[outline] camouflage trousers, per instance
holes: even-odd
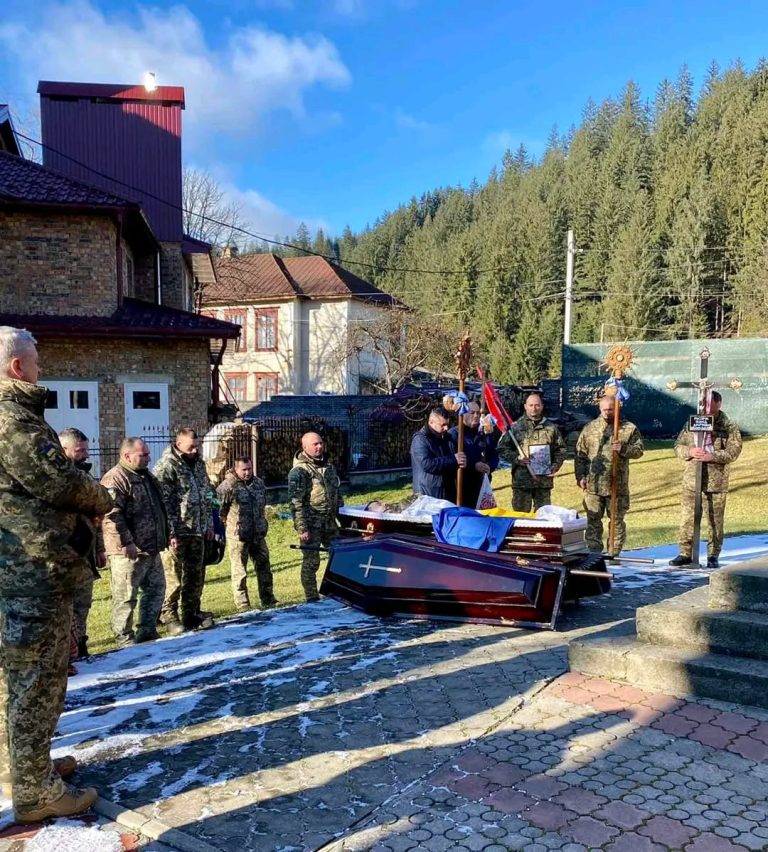
[[[587,517],[586,542],[590,551],[597,552],[604,552],[603,543],[603,517],[607,515],[610,519],[610,497],[586,492],[584,495],[583,504]],[[614,545],[612,555],[620,554],[626,540],[626,525],[624,519],[630,504],[629,494],[618,494],[617,499]]]
[[[328,547],[332,539],[338,535],[338,529],[333,517],[315,521],[309,530],[311,539],[303,545],[306,549],[302,550],[301,581],[305,596],[308,601],[317,599],[319,595],[317,581],[317,573],[320,567],[321,553],[317,548],[321,546]]]
[[[552,487],[544,487],[524,488],[513,484],[512,505],[513,510],[521,512],[529,512],[533,509],[534,511],[542,506],[551,504]]]
[[[92,604],[93,594],[94,578],[92,572],[89,570],[87,577],[85,577],[81,585],[77,587],[73,595],[73,608],[72,631],[77,642],[80,643],[87,640],[87,620]]]
[[[50,756],[51,740],[63,709],[66,690],[73,600],[68,596],[45,597],[0,599],[0,777],[4,783],[12,783],[14,807],[18,810],[28,810],[61,797],[65,791],[64,781],[54,772]]]
[[[256,575],[260,601],[262,606],[270,606],[274,604],[273,579],[270,567],[270,556],[268,547],[264,538],[251,541],[240,541],[236,539],[228,539],[227,546],[230,564],[232,589],[235,605],[239,607],[250,607],[247,585],[247,567],[249,560],[253,563]]]
[[[205,539],[201,536],[186,536],[178,539],[178,546],[176,550],[169,548],[162,553],[162,561],[166,584],[165,599],[162,606],[161,621],[178,620],[180,614],[182,622],[198,616],[205,579]]]
[[[721,551],[724,533],[724,520],[727,492],[702,492],[702,519],[706,517],[709,529],[707,553],[709,557],[718,557]],[[695,490],[683,489],[681,496],[681,520],[678,537],[680,554],[688,558],[692,557],[693,541],[693,532],[695,512]]]
[[[109,555],[111,578],[112,612],[112,626],[115,636],[118,641],[134,638],[134,615],[138,601],[138,617],[135,629],[136,637],[150,636],[156,633],[156,627],[165,596],[166,583],[163,565],[158,554],[153,556],[147,555],[131,559],[121,555]]]

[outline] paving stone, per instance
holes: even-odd
[[[588,816],[583,816],[566,826],[562,833],[591,848],[602,846],[619,834],[618,829],[612,826]]]
[[[604,820],[626,830],[635,828],[648,818],[648,812],[625,802],[617,801],[612,801],[595,811],[594,816],[599,819]]]
[[[623,834],[617,839],[604,848],[610,852],[666,852],[667,847],[658,844],[654,842],[649,838],[633,832]]]
[[[685,847],[685,852],[742,852],[746,848],[741,845],[735,845],[719,836],[711,833],[701,833],[698,837]]]
[[[691,840],[695,834],[695,830],[679,821],[663,816],[655,816],[639,829],[638,833],[647,836],[655,842],[677,848],[682,848],[684,844]]]
[[[559,829],[571,820],[577,817],[576,813],[555,802],[539,801],[525,811],[521,817],[540,828],[547,830]]]

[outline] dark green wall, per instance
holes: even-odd
[[[696,410],[697,393],[695,389],[668,390],[666,385],[669,380],[688,381],[698,379],[700,366],[699,354],[704,347],[710,349],[709,378],[714,382],[727,384],[734,376],[742,379],[743,387],[737,392],[727,388],[720,388],[723,398],[723,410],[739,424],[745,434],[768,434],[768,338],[752,339],[729,339],[638,342],[629,344],[636,355],[632,369],[625,382],[631,396],[625,407],[625,416],[636,424],[648,437],[668,437],[676,435],[688,416]],[[608,375],[599,365],[612,344],[565,345],[563,352],[563,404],[566,409],[592,414],[596,412],[595,397]]]

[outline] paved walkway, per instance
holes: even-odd
[[[224,850],[385,849],[691,849],[768,848],[766,800],[768,791],[768,718],[755,711],[647,694],[606,683],[565,676],[567,643],[577,635],[632,630],[635,607],[675,595],[705,581],[707,572],[624,566],[618,569],[614,592],[566,613],[557,632],[373,618],[332,601],[235,618],[219,628],[112,653],[83,666],[70,683],[67,706],[54,742],[58,753],[74,752],[84,764],[79,783],[96,784],[105,798],[135,812],[135,818],[180,831],[188,840]],[[731,540],[729,549],[747,556],[768,543],[756,537]]]

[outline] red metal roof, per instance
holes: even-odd
[[[219,305],[298,298],[315,299],[354,299],[382,305],[402,307],[402,303],[347,270],[321,257],[281,258],[271,254],[252,253],[228,258],[220,258],[217,262],[218,285],[207,288],[204,293],[204,304]]]
[[[111,336],[171,340],[183,338],[237,338],[240,332],[240,325],[214,319],[201,314],[196,314],[125,297],[122,305],[110,316],[33,315],[0,313],[0,325],[25,328],[42,337],[98,337]]]
[[[172,103],[185,108],[185,92],[183,87],[173,86],[157,86],[151,93],[143,85],[127,84],[101,84],[54,81],[39,81],[37,92],[45,97],[90,98],[109,99],[117,101],[149,101],[159,103]]]
[[[301,294],[294,286],[284,270],[281,260],[274,255],[261,253],[250,253],[233,257],[221,258],[216,262],[217,284],[206,288],[203,296],[205,304],[232,304],[260,300],[280,300],[297,298]]]

